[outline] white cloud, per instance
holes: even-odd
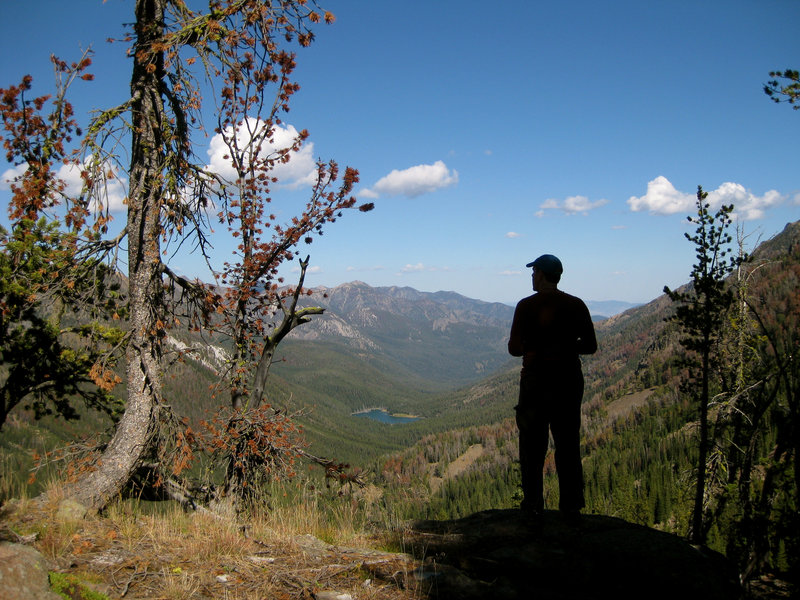
[[[553,199],[546,199],[540,206],[540,208],[544,210],[551,209],[555,209],[559,208],[559,203],[557,200]]]
[[[306,141],[298,152],[291,152],[289,161],[285,163],[277,162],[270,174],[277,178],[279,186],[294,188],[313,185],[316,179],[317,168],[313,153],[314,146],[312,142]],[[209,161],[208,169],[231,181],[235,180],[237,175],[231,159],[225,157],[231,154],[225,139],[233,136],[233,126],[228,126],[224,136],[218,133],[211,140],[208,151]],[[279,151],[290,147],[299,134],[294,126],[288,124],[283,126],[279,125],[274,129],[271,143],[265,141],[259,152],[259,157],[265,159]],[[256,135],[262,134],[265,123],[259,119],[249,118],[236,128],[236,141],[240,149],[245,148]]]
[[[433,164],[416,166],[403,170],[394,170],[377,182],[371,189],[360,192],[362,196],[374,198],[380,195],[414,197],[453,185],[458,182],[458,173],[454,170],[449,170],[443,161],[437,161]]]
[[[517,270],[504,270],[499,273],[499,275],[504,276],[517,276],[522,275],[522,272]]]
[[[416,265],[406,264],[400,271],[404,273],[413,272],[418,272],[426,270],[426,267],[421,263],[417,263]]]
[[[658,176],[657,178],[649,182],[647,186],[647,193],[641,197],[631,197],[627,202],[632,211],[636,212],[644,210],[648,210],[652,213],[665,215],[679,213],[685,213],[692,210],[697,195],[683,193],[676,190],[666,177]]]
[[[398,276],[403,276],[404,274],[415,273],[420,273],[424,272],[429,273],[446,272],[450,272],[452,271],[451,267],[445,266],[431,266],[420,263],[415,264],[407,264],[400,269],[396,274]]]
[[[518,233],[513,231],[510,231],[505,234],[505,237],[512,239],[516,238],[521,237],[521,234]]]
[[[120,176],[118,169],[108,165],[104,165],[105,179],[104,185],[97,186],[92,205],[95,210],[98,206],[98,200],[102,203],[103,210],[107,209],[114,212],[126,210],[125,200],[127,196],[126,180]],[[81,176],[81,169],[75,164],[61,165],[57,176],[66,183],[65,193],[69,196],[75,197],[79,196],[83,188],[84,182]],[[100,194],[99,199],[96,194]]]
[[[608,200],[602,199],[594,201],[590,201],[587,196],[568,196],[563,202],[556,199],[546,199],[540,206],[540,210],[535,213],[537,217],[542,217],[546,214],[545,211],[550,210],[560,210],[568,215],[576,214],[580,213],[586,215],[592,210],[600,207],[608,203]]]
[[[628,204],[633,212],[648,211],[652,214],[669,215],[678,213],[689,214],[696,212],[696,193],[686,193],[678,191],[666,177],[659,176],[647,184],[647,193],[641,197],[632,197],[628,200]],[[760,197],[755,195],[740,184],[729,182],[724,182],[716,190],[708,191],[707,201],[712,209],[717,208],[723,204],[733,204],[738,217],[744,220],[753,220],[763,217],[766,210],[782,203],[786,198],[775,190],[770,190]]]
[[[110,164],[105,164],[102,169],[105,174],[105,185],[98,185],[95,189],[95,196],[92,203],[92,208],[96,209],[98,199],[102,201],[103,209],[108,209],[112,212],[122,211],[126,209],[125,200],[127,196],[126,179],[120,175],[119,170]],[[64,195],[74,198],[79,197],[83,191],[84,181],[81,175],[81,168],[73,163],[61,164],[56,176],[65,183]],[[27,169],[27,164],[22,164],[6,170],[0,177],[0,189],[6,190],[10,189],[12,183],[23,175]]]
[[[360,198],[367,198],[374,199],[379,198],[379,194],[369,189],[363,189],[358,192],[357,196]]]
[[[602,199],[592,202],[586,196],[573,196],[565,199],[562,209],[568,214],[574,214],[579,213],[588,214],[589,211],[602,206],[608,203],[608,200]]]
[[[785,198],[775,190],[770,190],[760,197],[756,196],[747,190],[740,184],[726,182],[714,191],[709,192],[707,200],[714,207],[724,204],[733,204],[736,212],[743,220],[752,220],[762,218],[766,210],[781,203]]]
[[[324,272],[320,266],[309,266],[306,271],[307,274],[318,274]],[[292,273],[299,273],[301,270],[299,266],[294,266],[291,270]]]
[[[3,172],[2,176],[0,176],[0,190],[10,190],[11,184],[27,170],[27,164],[22,164],[14,167],[10,168]]]

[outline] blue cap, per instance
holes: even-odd
[[[547,275],[556,276],[560,276],[563,272],[563,267],[561,261],[556,256],[549,254],[545,254],[540,256],[532,262],[527,264],[526,267],[530,268],[531,267]]]

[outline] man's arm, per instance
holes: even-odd
[[[581,301],[583,314],[580,321],[581,325],[577,342],[577,349],[579,354],[594,354],[597,350],[597,343],[596,336],[590,312],[584,303]]]
[[[524,347],[522,338],[521,325],[520,306],[518,303],[513,318],[508,346],[509,354],[516,357],[523,356],[524,352]]]

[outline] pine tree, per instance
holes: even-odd
[[[699,407],[699,434],[695,492],[690,537],[694,543],[705,542],[706,530],[704,520],[707,462],[709,447],[709,427],[708,414],[715,347],[719,339],[726,321],[728,311],[734,300],[734,294],[725,280],[741,260],[737,255],[731,256],[732,236],[728,232],[734,205],[722,205],[715,214],[711,214],[706,192],[699,185],[696,198],[697,217],[688,216],[688,220],[696,226],[695,234],[685,233],[686,239],[695,245],[697,262],[693,266],[690,276],[690,283],[685,291],[671,290],[665,286],[664,291],[677,306],[671,319],[679,325],[681,332],[681,344],[687,351],[687,364],[690,370],[689,378],[684,381],[683,389],[693,397]]]

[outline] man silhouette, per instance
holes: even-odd
[[[519,452],[524,499],[520,508],[534,515],[540,514],[544,507],[543,492],[543,468],[551,431],[555,446],[555,462],[559,483],[559,509],[569,521],[579,519],[579,511],[585,506],[580,448],[581,405],[584,383],[579,354],[593,354],[597,348],[596,336],[589,311],[583,300],[557,289],[563,270],[562,262],[554,255],[544,254],[525,266],[533,268],[533,289],[536,293],[521,300],[516,306],[508,346],[510,355],[523,358],[520,380],[519,402],[516,408],[516,418],[519,431]]]

